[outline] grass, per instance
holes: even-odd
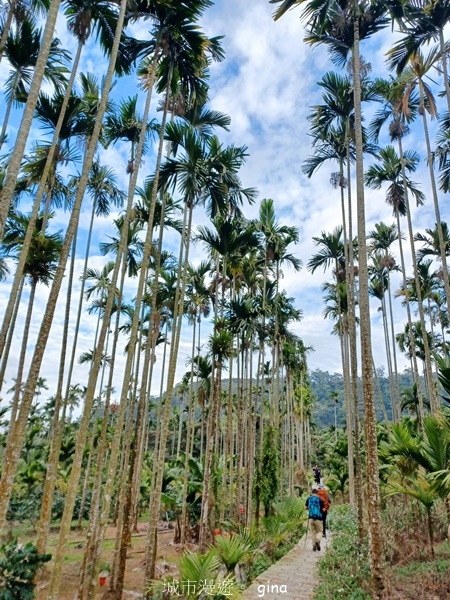
[[[400,521],[395,518],[397,508],[390,506],[384,511],[383,532],[388,535],[390,543],[385,547],[385,585],[384,600],[448,600],[450,596],[450,542],[435,542],[435,559],[431,558],[427,543],[416,524],[416,531],[401,527]],[[333,537],[325,555],[319,563],[319,584],[315,592],[314,600],[368,600],[372,597],[370,593],[370,580],[369,551],[367,541],[363,545],[358,544],[358,538],[356,514],[349,505],[334,506],[330,514],[330,527],[333,533]]]
[[[315,600],[369,600],[371,597],[366,587],[370,574],[367,543],[359,546],[357,536],[357,524],[355,511],[348,505],[334,506],[330,512],[329,525],[333,533],[333,537],[325,555],[319,563],[319,583],[314,596]]]
[[[386,580],[386,596],[391,600],[427,600],[431,598],[438,600],[443,600],[450,597],[450,542],[442,542],[435,546],[436,557],[433,561],[430,556],[421,556],[419,560],[412,560],[406,564],[396,565],[388,569]]]

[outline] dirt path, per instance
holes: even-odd
[[[263,598],[267,600],[312,600],[317,581],[316,567],[319,559],[323,555],[330,537],[330,532],[327,539],[321,539],[321,552],[313,552],[311,548],[311,538],[309,533],[305,544],[304,536],[292,550],[258,577],[253,582],[243,593],[243,600],[255,600]]]

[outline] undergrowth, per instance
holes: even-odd
[[[368,600],[372,597],[367,590],[367,583],[370,579],[370,573],[367,541],[359,546],[358,541],[357,519],[356,511],[347,505],[334,506],[330,513],[329,522],[333,537],[323,558],[318,562],[319,578],[319,583],[315,591],[315,600]]]

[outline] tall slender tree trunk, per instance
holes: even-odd
[[[11,326],[7,334],[5,349],[1,363],[0,372],[0,393],[5,380],[4,379],[10,351],[11,346],[14,333],[15,325],[17,319],[17,315],[19,310],[22,296],[23,287],[26,279],[22,277],[15,300],[14,307],[12,315]]]
[[[7,447],[13,438],[21,392],[21,387],[25,362],[26,352],[28,340],[32,314],[37,283],[37,280],[32,280],[30,286],[30,292],[28,301],[28,305],[23,332],[21,349],[19,357],[18,366],[14,389],[14,394],[12,404],[9,429],[7,439]]]
[[[391,400],[393,422],[399,422],[399,407],[396,402],[395,383],[392,364],[392,360],[390,344],[390,338],[387,321],[385,295],[385,290],[383,290],[383,295],[381,299],[381,308],[383,325],[383,330],[385,342],[385,347],[388,370],[389,385]]]
[[[95,421],[94,419],[93,429],[91,433],[91,437],[89,450],[88,455],[88,460],[86,466],[84,477],[84,482],[82,487],[82,491],[79,511],[78,520],[78,527],[81,532],[83,525],[83,517],[89,485],[89,481],[91,470],[91,464],[94,452],[95,452],[94,445],[95,425]]]
[[[31,125],[34,113],[42,83],[52,41],[61,0],[52,0],[47,14],[43,36],[38,57],[36,63],[31,84],[13,152],[9,161],[6,178],[3,189],[0,195],[0,243],[3,239],[5,224],[9,209],[13,196]]]
[[[193,205],[186,205],[185,214],[187,218],[187,227],[185,218],[180,249],[179,269],[182,274],[181,283],[177,286],[174,309],[171,350],[170,354],[166,397],[163,417],[161,427],[157,474],[151,493],[146,546],[146,563],[145,579],[147,590],[146,597],[151,597],[151,582],[155,576],[157,540],[157,523],[160,510],[164,459],[168,433],[168,427],[172,402],[180,335],[187,276],[187,269],[191,236]],[[182,252],[184,246],[184,257]]]
[[[6,132],[9,121],[11,111],[13,103],[15,99],[16,92],[20,77],[20,72],[21,71],[17,70],[12,82],[9,100],[6,107],[6,111],[4,117],[2,128],[0,135],[0,151],[2,147],[6,137]],[[45,228],[42,229],[45,231]]]
[[[22,280],[25,265],[42,199],[47,188],[47,181],[53,161],[58,141],[74,82],[79,62],[81,51],[81,47],[79,47],[72,67],[72,71],[67,86],[64,98],[47,157],[43,173],[39,184],[22,247],[13,281],[9,300],[4,314],[0,336],[0,357],[4,356],[3,355],[6,337],[11,323],[15,299]],[[4,187],[0,201],[0,206],[4,201],[8,203],[8,209],[14,192],[15,185],[14,181],[11,194],[6,199]],[[1,218],[0,221],[0,242],[3,236],[2,231]],[[8,177],[11,168],[9,165],[8,170]],[[18,168],[14,178],[17,179]],[[22,158],[19,158],[19,169],[20,165]]]
[[[16,8],[17,4],[17,0],[11,0],[9,4],[9,8],[6,20],[5,21],[0,39],[0,64],[3,57],[5,45],[10,31],[12,22]]]
[[[399,239],[399,246],[403,279],[403,285],[405,292],[405,300],[407,311],[409,330],[409,335],[415,383],[416,382],[419,405],[419,410],[421,421],[423,424],[424,412],[424,408],[423,399],[418,366],[417,361],[417,355],[412,323],[411,310],[406,275],[406,268],[403,251],[403,247],[401,235],[400,218],[398,210],[396,215],[397,221],[397,227]],[[402,176],[405,193],[405,206],[407,221],[413,260],[415,259],[415,251],[413,237],[412,223],[410,210],[408,189],[406,183],[406,175],[404,162],[403,147],[400,137],[398,143],[402,172]],[[417,273],[417,264],[413,263],[414,272]]]
[[[343,328],[343,332],[341,342],[341,350],[343,367],[344,389],[346,415],[347,433],[348,455],[349,489],[349,500],[351,505],[355,506],[355,482],[354,459],[354,445],[353,428],[354,430],[353,413],[350,374],[349,348],[348,333],[347,328]]]
[[[68,333],[70,317],[71,300],[76,250],[76,236],[74,236],[72,247],[72,256],[67,290],[65,315],[62,344],[60,358],[57,389],[55,397],[54,414],[52,425],[52,435],[45,479],[38,530],[37,545],[38,553],[44,554],[46,550],[53,502],[53,498],[56,481],[58,464],[64,426],[59,424],[61,406]]]
[[[160,315],[157,309],[157,301],[159,285],[159,274],[161,266],[161,252],[163,240],[165,215],[167,194],[163,193],[162,195],[158,250],[154,272],[154,278],[152,284],[152,297],[151,312],[149,328],[149,336],[145,352],[142,378],[139,398],[138,419],[138,434],[137,449],[135,453],[135,460],[133,485],[132,514],[135,519],[134,527],[137,528],[137,512],[139,499],[142,470],[142,465],[144,454],[144,444],[147,437],[149,399],[153,373],[153,366],[156,359],[155,353],[156,345],[159,334],[160,326],[159,321]],[[165,370],[166,344],[165,342],[163,357],[163,361],[161,379],[161,386],[163,385]],[[168,321],[166,321],[166,336],[167,334]],[[167,110],[167,100],[165,104]]]
[[[107,451],[107,435],[114,370],[119,333],[120,318],[124,285],[127,268],[126,253],[122,253],[123,259],[121,267],[121,279],[119,289],[120,290],[117,307],[111,355],[111,360],[105,402],[101,433],[98,443],[97,460],[97,469],[93,487],[90,516],[90,521],[86,538],[86,547],[80,572],[80,577],[77,600],[83,600],[87,576],[87,569],[94,566],[94,559],[99,531],[99,523],[103,476],[103,468]]]
[[[252,504],[255,462],[256,426],[256,397],[253,402],[253,395],[252,391],[253,383],[253,340],[250,340],[249,355],[250,355],[249,376],[249,393],[248,405],[250,409],[248,424],[248,449],[247,474],[248,478],[246,512],[246,526],[250,526],[252,514]]]
[[[84,291],[86,283],[86,274],[89,257],[92,235],[96,206],[96,202],[93,202],[86,246],[84,263],[81,280],[81,287],[78,301],[77,314],[74,327],[74,338],[72,344],[72,348],[67,377],[66,390],[65,395],[68,396],[72,379],[73,370],[75,363],[77,344],[80,327],[84,295]]]
[[[210,508],[212,492],[211,487],[212,474],[214,467],[214,457],[216,430],[219,424],[217,422],[220,416],[221,375],[222,365],[220,361],[216,361],[215,355],[213,353],[211,363],[211,385],[209,405],[206,428],[205,460],[204,464],[202,498],[200,520],[199,545],[201,552],[205,551],[207,542],[210,535]],[[217,331],[216,324],[219,317],[219,281],[221,277],[220,260],[220,255],[216,252],[216,266],[214,298],[214,320],[213,337]],[[238,395],[242,400],[242,384],[238,391]],[[224,289],[222,285],[222,303],[221,307],[223,311]],[[222,265],[222,277],[225,277],[225,265]]]
[[[439,44],[441,55],[442,75],[443,73],[444,86],[447,103],[448,110],[450,115],[450,90],[448,69],[447,56],[447,52],[443,29],[439,29]]]
[[[355,17],[354,22],[353,66],[355,122],[356,173],[358,240],[360,326],[361,348],[361,366],[363,393],[364,400],[366,465],[369,518],[369,536],[371,572],[374,583],[375,597],[380,598],[384,590],[383,573],[383,542],[381,528],[381,509],[376,422],[375,405],[372,365],[371,332],[366,238],[365,215],[362,124],[361,107],[361,82],[360,78],[361,66],[359,44],[359,18]]]
[[[389,434],[391,430],[391,426],[388,415],[385,402],[376,368],[375,362],[373,360],[373,368],[374,378],[380,400],[380,404],[386,424]]]
[[[409,332],[409,341],[411,348],[411,359],[414,382],[417,387],[417,397],[419,401],[419,411],[422,416],[424,415],[422,389],[420,385],[419,368],[417,364],[417,360],[416,345],[414,339],[414,334],[412,326],[411,310],[411,306],[409,301],[408,286],[406,279],[406,271],[405,258],[403,252],[403,248],[400,223],[400,217],[398,213],[397,216],[398,245],[400,254],[400,263],[402,267],[403,284],[403,288],[405,291],[405,296],[406,314],[408,318]],[[409,208],[407,208],[407,215],[409,211]],[[399,155],[403,156],[402,153]],[[403,158],[402,161],[403,166]]]
[[[423,110],[422,114],[422,118],[425,138],[427,151],[427,160],[429,168],[430,180],[436,219],[436,223],[439,243],[440,256],[442,263],[444,288],[448,306],[450,299],[450,292],[449,273],[447,263],[447,257],[445,243],[443,235],[441,218],[435,178],[433,167],[432,153],[427,122],[426,110]],[[419,83],[420,99],[422,106],[425,103],[424,98],[423,82],[420,78]]]
[[[390,324],[390,331],[392,347],[392,355],[393,361],[394,375],[395,397],[397,406],[398,414],[398,418],[401,419],[400,398],[400,391],[398,375],[398,368],[396,346],[395,334],[394,329],[393,306],[392,300],[391,287],[390,273],[388,269],[388,293]]]
[[[112,81],[123,25],[126,6],[126,0],[121,3],[108,70],[105,79],[97,117],[91,139],[88,145],[84,160],[82,173],[77,191],[72,213],[67,231],[60,262],[52,289],[41,329],[42,339],[36,349],[35,356],[35,377],[37,377],[53,316],[71,241],[74,234],[96,147]],[[67,537],[69,533],[81,467],[82,454],[89,424],[98,373],[100,368],[104,343],[106,336],[114,297],[112,293],[108,298],[105,313],[105,320],[102,329],[99,344],[95,350],[87,388],[84,413],[81,420],[76,449],[73,462],[64,512],[61,522],[60,534],[55,555],[55,562],[47,600],[56,600],[58,596],[62,569],[62,565]],[[116,266],[116,282],[120,263],[120,257]]]
[[[348,191],[348,255],[349,259],[348,268],[348,291],[347,296],[349,329],[348,327],[349,341],[349,350],[350,380],[353,404],[353,418],[355,449],[355,491],[356,503],[358,514],[358,532],[360,541],[364,540],[363,515],[363,499],[362,468],[360,430],[360,415],[358,381],[357,352],[356,307],[355,297],[356,289],[355,274],[354,270],[352,200],[351,189],[349,184]],[[351,165],[349,154],[347,159],[348,181],[351,181],[350,165]],[[349,153],[349,145],[347,150]],[[367,287],[367,279],[365,284]]]
[[[355,505],[355,481],[354,458],[354,421],[353,416],[351,379],[350,374],[349,343],[348,329],[350,322],[353,328],[353,314],[351,311],[353,300],[353,294],[349,305],[348,306],[347,315],[347,323],[339,325],[342,330],[341,345],[341,350],[343,369],[347,430],[348,454],[349,488],[349,496],[350,504]],[[347,231],[347,224],[345,206],[343,161],[341,159],[339,164],[341,199],[341,208],[343,229],[345,270],[347,294],[349,297],[353,289],[351,283],[351,271],[353,268],[353,253],[350,257],[350,248],[352,245],[351,232],[352,228],[349,226],[350,234],[350,241]],[[349,223],[352,223],[350,195],[349,196]],[[347,160],[349,164],[349,144],[347,144]],[[349,177],[346,185],[350,185]]]
[[[182,494],[181,530],[180,533],[180,543],[183,547],[186,542],[186,537],[187,503],[186,499],[188,490],[189,474],[190,435],[190,433],[192,422],[192,415],[194,403],[193,376],[194,363],[195,353],[196,335],[197,315],[194,315],[191,357],[191,362],[190,377],[188,415],[186,431],[186,438],[184,464],[184,474]]]
[[[216,430],[220,413],[221,377],[222,364],[218,360],[216,363],[216,373],[211,375],[212,381],[212,395],[209,408],[207,434],[207,439],[205,451],[205,460],[202,499],[202,507],[200,521],[200,529],[199,544],[200,552],[205,553],[209,540],[210,529],[209,522],[210,516],[211,486],[211,482],[213,467],[213,461],[214,445]]]
[[[122,388],[121,405],[126,403],[131,375],[132,364],[135,351],[139,325],[139,314],[143,297],[146,279],[146,269],[142,268],[140,274],[135,300],[135,308],[131,330],[126,364]],[[149,213],[146,237],[144,245],[144,250],[142,260],[143,266],[148,263],[152,246],[153,223],[157,196],[159,173],[162,156],[165,126],[169,96],[168,90],[166,93],[166,104],[160,129],[160,142],[155,171],[156,173],[153,185],[151,206]],[[109,591],[114,591],[115,598],[120,593],[122,573],[120,569],[117,578],[111,578],[111,585],[115,587]],[[143,143],[145,138],[145,125],[140,135],[140,139],[136,155],[136,164],[139,164],[141,159]],[[146,124],[150,105],[150,99],[148,96],[144,112],[143,123]],[[125,497],[128,498],[129,485],[132,485],[127,476],[124,488]],[[127,520],[130,515],[130,509],[128,499],[125,504],[126,514]],[[125,529],[127,532],[130,524],[124,522]],[[122,550],[117,549],[121,560],[122,562]],[[120,513],[121,519],[125,519],[125,514]],[[121,543],[127,543],[126,539],[122,538]],[[160,50],[156,50],[155,56],[158,56]],[[133,466],[131,466],[129,471],[134,472]],[[133,461],[135,455],[133,450]],[[129,464],[127,459],[125,465]],[[137,172],[137,165],[134,170]],[[136,182],[134,179],[134,187]]]

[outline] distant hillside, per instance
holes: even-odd
[[[334,423],[334,401],[331,400],[331,394],[335,391],[339,393],[339,399],[337,411],[337,416],[338,426],[342,426],[345,422],[345,408],[343,405],[344,396],[343,392],[344,388],[343,376],[337,373],[331,374],[325,371],[317,369],[310,373],[311,384],[313,392],[317,398],[315,402],[313,414],[313,420],[319,428],[326,428]],[[388,378],[384,373],[383,369],[378,369],[378,379],[389,417],[391,418],[391,399],[389,391],[389,382]],[[405,371],[399,375],[399,380],[400,388],[412,386],[413,382],[411,371]],[[383,420],[383,415],[378,387],[375,384],[377,419]],[[361,380],[359,380],[360,402],[361,415],[363,410],[362,405]]]
[[[332,399],[332,392],[336,391],[339,395],[337,411],[337,418],[338,426],[342,427],[345,423],[345,408],[343,405],[344,396],[343,392],[344,388],[343,376],[338,373],[329,374],[331,373],[317,369],[310,372],[310,379],[313,393],[316,397],[313,412],[313,421],[319,428],[324,429],[334,424],[334,402]],[[385,403],[389,418],[392,418],[391,399],[389,389],[389,380],[383,369],[378,369],[378,379]],[[412,387],[413,382],[412,376],[410,370],[399,374],[399,380],[400,388]],[[376,383],[375,387],[377,418],[380,420],[384,420],[380,399],[378,386]],[[363,413],[361,381],[359,378],[360,404],[360,408],[361,416]],[[179,406],[180,402],[180,398],[175,392],[173,400],[174,406]],[[223,379],[222,386],[222,390],[228,390],[228,379]],[[232,389],[234,394],[237,392],[237,380],[233,379]],[[158,397],[152,397],[152,401],[158,405]]]

